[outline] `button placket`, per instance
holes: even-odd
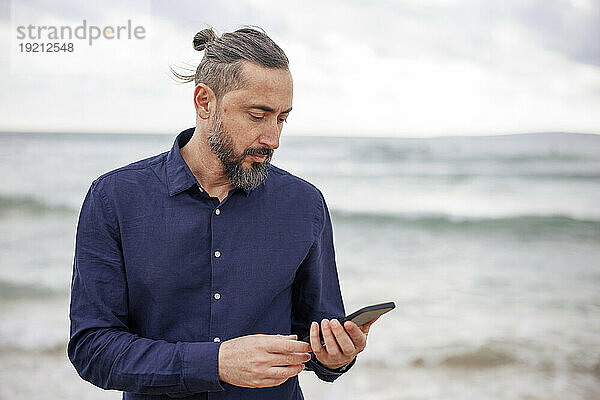
[[[222,325],[223,321],[221,297],[221,293],[216,291],[223,288],[220,283],[223,278],[224,270],[220,267],[222,262],[221,259],[223,254],[220,250],[216,250],[215,247],[218,248],[222,242],[214,236],[223,230],[223,226],[224,221],[216,218],[223,214],[221,208],[230,196],[228,194],[227,198],[218,204],[214,200],[212,224],[213,242],[213,254],[214,258],[212,259],[213,275],[212,287],[213,299],[213,306],[211,306],[211,330],[210,334],[213,338],[213,342],[220,342],[221,338],[218,335],[223,333]]]

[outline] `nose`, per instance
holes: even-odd
[[[281,129],[276,122],[274,126],[270,125],[266,127],[259,138],[259,143],[264,146],[270,148],[274,150],[279,147],[279,141]]]

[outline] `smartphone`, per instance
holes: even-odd
[[[382,303],[364,307],[338,320],[342,325],[347,321],[351,321],[360,327],[360,326],[365,324],[390,311],[395,308],[395,302],[385,302],[387,303]],[[300,340],[310,343],[310,334]],[[325,343],[324,342],[321,331],[320,333],[321,344]]]

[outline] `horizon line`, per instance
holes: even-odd
[[[469,137],[498,137],[509,136],[532,135],[548,135],[552,134],[569,135],[579,135],[600,136],[600,132],[580,132],[574,131],[548,130],[546,131],[528,131],[505,133],[467,134],[461,135],[457,134],[439,135],[416,135],[412,136],[398,135],[362,135],[337,133],[324,135],[307,132],[296,132],[286,133],[285,136],[302,137],[346,138],[358,138],[407,139],[423,139],[446,138]],[[98,131],[39,131],[25,130],[21,131],[13,130],[0,130],[0,135],[22,134],[27,135],[67,135],[71,136],[100,135],[110,136],[114,135],[133,136],[137,135],[144,136],[172,136],[177,134],[176,129],[172,133],[151,131],[146,132],[138,131],[134,132]]]

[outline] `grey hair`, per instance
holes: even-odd
[[[185,83],[194,81],[195,85],[203,83],[210,87],[219,101],[227,92],[244,87],[245,83],[241,75],[242,61],[248,61],[267,68],[282,69],[289,69],[289,61],[283,50],[263,31],[252,27],[247,27],[228,33],[218,37],[212,29],[205,29],[194,35],[193,44],[194,49],[198,51],[204,51],[204,55],[193,75],[180,74],[171,68],[172,73],[178,81]]]

